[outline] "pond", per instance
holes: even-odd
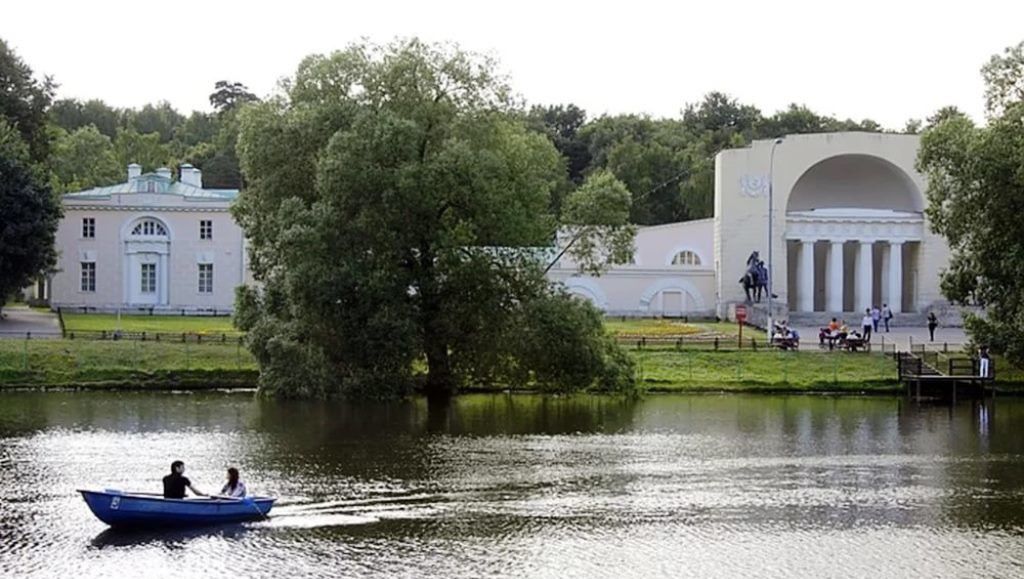
[[[1024,576],[1024,399],[1008,399],[933,407],[886,397],[667,395],[631,400],[584,396],[559,398],[519,395],[468,395],[435,407],[421,400],[385,405],[259,401],[241,394],[0,393],[0,576],[39,577],[221,577],[560,577],[884,577]],[[187,475],[200,490],[219,491],[226,466],[238,466],[251,491],[280,497],[268,521],[184,531],[111,531],[90,513],[75,488],[115,488],[156,492],[173,459],[186,461]]]

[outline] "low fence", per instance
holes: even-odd
[[[119,313],[123,315],[165,317],[226,317],[232,315],[233,310],[224,308],[187,308],[143,307],[97,306],[73,306],[63,305],[56,308],[58,315],[65,313],[72,314],[114,314]]]
[[[690,337],[668,336],[637,336],[616,336],[616,340],[621,346],[634,348],[638,350],[653,349],[697,350],[712,351],[765,350],[770,348],[764,337],[745,337],[741,339],[737,337],[715,336],[696,336]]]
[[[196,343],[227,343],[242,342],[245,334],[241,332],[223,332],[217,333],[195,332],[146,332],[124,331],[107,331],[103,330],[97,331],[88,330],[86,331],[65,331],[65,338],[69,340],[109,340],[114,341],[129,340],[161,342]]]

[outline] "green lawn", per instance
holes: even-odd
[[[815,351],[789,352],[763,349],[735,351],[735,324],[696,323],[684,328],[679,322],[654,320],[608,321],[609,329],[626,338],[626,350],[637,362],[637,374],[645,391],[859,391],[898,392],[895,362],[889,357],[878,354]],[[212,340],[201,344],[177,341],[97,340],[0,340],[0,386],[74,386],[89,387],[122,386],[164,388],[203,388],[213,386],[255,386],[258,365],[236,336],[224,343]],[[231,331],[229,318],[124,316],[121,327],[127,331],[166,332],[170,333]],[[112,329],[114,315],[66,315],[69,329]],[[1007,390],[1024,389],[1024,370],[1009,367],[1003,360],[996,360],[998,385]],[[628,337],[639,330],[671,339],[640,349],[628,344]],[[724,350],[711,352],[706,345],[686,341],[696,336],[720,336]],[[745,327],[744,338],[752,335],[763,342],[764,334]],[[677,349],[670,337],[683,336],[683,349]]]
[[[657,350],[632,350],[642,384],[649,390],[736,390],[781,389],[798,391],[805,390],[892,390],[897,388],[896,364],[891,358],[877,354],[833,352],[731,351],[726,352]]]
[[[233,326],[231,317],[198,316],[122,315],[119,323],[116,314],[96,314],[64,313],[63,316],[66,332],[93,331],[113,331],[119,328],[125,332],[194,333],[219,334],[224,333],[233,334],[239,331]]]
[[[605,327],[613,334],[621,338],[627,338],[636,336],[659,337],[705,338],[712,338],[716,336],[723,338],[736,338],[739,332],[738,324],[723,322],[692,322],[686,323],[681,320],[673,319],[637,319],[605,318]],[[743,330],[744,339],[750,337],[765,339],[765,333],[752,327],[746,326]]]
[[[190,379],[215,383],[228,379],[234,383],[242,379],[250,386],[254,386],[256,366],[254,358],[239,342],[201,344],[142,341],[79,340],[0,340],[0,385],[78,385],[91,383],[116,382],[130,383],[156,381],[166,385],[173,385]]]

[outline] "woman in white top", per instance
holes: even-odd
[[[244,498],[246,495],[246,488],[243,482],[241,482],[238,469],[234,467],[230,467],[227,471],[228,480],[219,493],[222,496],[234,498]]]
[[[865,341],[870,341],[873,325],[873,319],[870,308],[865,310],[865,314],[862,320],[862,326],[864,338]]]

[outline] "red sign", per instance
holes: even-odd
[[[746,320],[747,316],[747,309],[745,305],[735,305],[735,317],[738,322],[742,322]]]

